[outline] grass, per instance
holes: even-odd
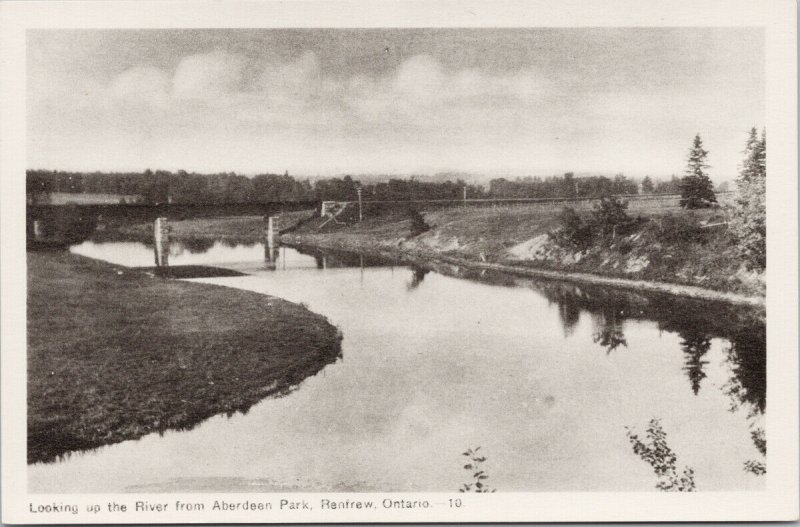
[[[327,320],[296,304],[255,293],[209,285],[170,280],[62,252],[28,252],[28,463],[47,462],[73,451],[93,448],[169,429],[186,429],[215,414],[241,412],[265,397],[284,394],[340,356],[340,334]]]

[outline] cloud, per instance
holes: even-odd
[[[123,72],[113,79],[108,88],[111,95],[117,99],[147,101],[157,104],[164,104],[169,95],[171,84],[170,76],[162,70],[154,67],[141,66],[131,68]]]
[[[172,84],[173,97],[187,99],[212,99],[234,93],[239,89],[242,81],[242,75],[246,61],[242,56],[219,51],[215,51],[210,53],[187,56],[180,61],[175,72]]]
[[[717,93],[697,88],[682,89],[680,101],[668,91],[630,89],[622,93],[573,86],[569,74],[543,73],[531,66],[503,72],[478,67],[456,68],[443,64],[432,54],[417,54],[380,73],[334,71],[311,50],[280,61],[218,51],[176,57],[175,68],[136,64],[110,78],[67,77],[34,83],[29,94],[33,165],[94,169],[103,157],[130,168],[153,166],[199,170],[261,170],[287,168],[294,172],[335,173],[342,171],[408,172],[452,169],[482,171],[550,171],[561,170],[679,172],[684,162],[685,144],[697,130],[715,131],[715,137],[705,137],[714,154],[741,150],[737,129],[722,137],[727,122],[757,123],[761,110],[749,102],[750,92],[713,99]],[[715,170],[727,175],[731,170],[715,158]],[[101,154],[92,147],[99,144],[105,145]]]
[[[319,60],[313,52],[305,52],[297,60],[292,62],[267,65],[259,77],[256,89],[272,99],[280,101],[297,100],[305,100],[314,95],[318,94],[322,88],[323,79],[321,74]]]

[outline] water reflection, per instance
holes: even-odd
[[[710,348],[712,339],[721,338],[727,340],[726,359],[731,371],[731,378],[722,389],[731,398],[731,408],[747,407],[749,413],[764,413],[766,404],[766,335],[765,314],[762,309],[725,303],[692,299],[663,294],[634,292],[593,285],[546,280],[536,280],[483,270],[471,270],[450,265],[426,264],[425,268],[444,274],[504,287],[525,287],[535,290],[556,305],[564,336],[570,337],[579,323],[582,312],[589,312],[594,327],[593,340],[609,353],[621,347],[627,347],[624,322],[634,320],[654,320],[661,331],[678,334],[684,357],[684,369],[691,391],[698,395],[708,361],[704,359]]]
[[[681,345],[685,358],[685,364],[684,369],[689,379],[692,390],[695,395],[699,393],[701,382],[706,376],[704,369],[709,362],[703,358],[711,347],[711,337],[707,334],[693,329],[686,332],[678,333],[681,337]]]
[[[607,311],[602,313],[593,315],[593,320],[595,324],[596,330],[593,336],[593,341],[601,346],[609,354],[620,346],[627,347],[627,342],[624,332],[624,323],[622,319],[616,315],[613,311],[610,317]]]
[[[412,266],[412,274],[411,279],[406,288],[410,291],[417,288],[421,285],[424,280],[426,275],[430,272],[429,270],[418,266]]]
[[[306,303],[342,329],[348,360],[330,366],[289,397],[256,406],[244,417],[207,422],[192,432],[111,448],[98,462],[85,461],[50,472],[32,472],[33,488],[44,491],[62,487],[84,491],[93,485],[125,489],[148,484],[153,491],[169,489],[167,471],[146,460],[156,457],[170,460],[170,474],[177,470],[213,489],[226,490],[231,473],[253,482],[266,478],[307,491],[323,489],[452,491],[464,482],[452,471],[460,445],[482,445],[490,451],[492,486],[500,490],[652,490],[654,473],[633,452],[624,437],[624,425],[641,425],[659,415],[679,451],[681,462],[695,469],[701,490],[763,489],[764,479],[753,476],[762,470],[766,445],[763,422],[766,382],[763,313],[751,308],[528,278],[422,262],[410,265],[344,253],[255,245],[252,249],[215,244],[203,255],[184,254],[179,258],[202,257],[210,264],[235,268],[248,276],[213,279],[208,282],[255,291]],[[135,468],[123,474],[108,471],[110,465]]]
[[[741,408],[745,408],[749,418],[762,414],[766,411],[766,355],[765,351],[766,333],[765,325],[756,325],[746,327],[740,327],[729,336],[730,344],[727,350],[726,362],[731,371],[731,378],[723,387],[724,392],[730,397],[732,412]]]

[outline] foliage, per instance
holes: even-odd
[[[668,214],[658,220],[659,230],[659,238],[665,242],[674,243],[679,243],[684,242],[705,244],[709,238],[709,231],[701,227],[697,217],[690,211],[689,213],[676,215]]]
[[[767,471],[766,466],[763,462],[755,460],[747,460],[744,464],[744,470],[758,476],[766,474]]]
[[[593,223],[598,232],[603,236],[612,235],[613,238],[618,234],[622,234],[625,227],[629,227],[633,221],[626,211],[629,203],[614,197],[603,197],[593,211]]]
[[[669,180],[665,180],[657,181],[655,185],[654,193],[659,194],[675,194],[680,193],[681,189],[681,179],[674,175],[673,174]]]
[[[464,469],[470,473],[472,481],[464,484],[459,490],[459,492],[493,493],[497,490],[489,487],[485,484],[488,477],[481,465],[486,461],[485,457],[477,454],[481,447],[479,446],[474,449],[470,448],[461,454],[469,458],[470,462],[464,465]]]
[[[767,446],[765,432],[763,428],[757,428],[751,432],[751,437],[756,447],[761,454],[765,456],[767,455]]]
[[[737,240],[740,253],[751,269],[764,270],[766,266],[766,138],[765,130],[759,140],[756,128],[752,128],[745,149],[745,158],[737,182],[738,194],[731,223],[731,231]]]
[[[309,178],[299,179],[287,174],[260,174],[250,177],[231,172],[210,174],[189,173],[183,170],[172,172],[164,170],[122,173],[90,173],[38,170],[27,170],[27,194],[29,201],[42,202],[48,193],[105,193],[138,196],[144,203],[258,203],[280,201],[301,201],[312,200],[353,201],[357,199],[356,186],[362,186],[364,200],[405,201],[424,199],[462,199],[464,186],[472,198],[486,197],[482,187],[466,184],[463,180],[449,181],[420,181],[414,177],[403,179],[386,177],[386,181],[363,183],[350,176],[317,179],[312,182]]]
[[[415,208],[411,208],[409,211],[409,215],[411,219],[411,236],[415,237],[431,229],[430,225],[426,223],[422,214]]]
[[[591,244],[592,238],[592,227],[589,223],[584,221],[578,213],[573,208],[565,207],[559,215],[558,218],[560,225],[560,229],[550,234],[551,238],[555,240],[561,245],[566,245],[582,249],[586,248]]]
[[[693,145],[690,151],[685,175],[681,181],[681,195],[680,206],[688,209],[705,208],[717,202],[712,182],[704,170],[710,167],[706,163],[708,151],[703,148],[703,144],[699,134],[697,134],[694,139]]]
[[[636,182],[622,174],[618,174],[612,178],[604,176],[593,176],[575,177],[571,171],[561,176],[554,176],[545,178],[529,176],[512,180],[501,178],[491,179],[489,187],[489,194],[496,198],[563,198],[586,197],[598,197],[606,195],[617,195],[638,194],[638,186]]]
[[[761,455],[765,457],[767,453],[766,436],[763,428],[757,428],[751,432],[751,437],[755,446]],[[766,464],[762,461],[754,460],[747,460],[744,464],[744,470],[758,476],[766,474],[767,470]]]
[[[641,188],[643,193],[653,193],[655,189],[655,185],[649,175],[642,180]]]
[[[668,445],[666,439],[667,435],[661,426],[660,419],[650,419],[646,432],[648,443],[642,442],[636,433],[626,428],[628,438],[633,448],[633,452],[652,467],[659,480],[655,487],[662,491],[693,492],[697,489],[694,480],[694,470],[690,467],[684,467],[682,473],[679,473],[676,464],[678,459]]]

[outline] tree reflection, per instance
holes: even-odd
[[[593,336],[593,341],[605,349],[607,354],[609,354],[620,346],[627,347],[627,341],[624,332],[624,319],[618,310],[612,308],[604,310],[599,316],[593,316],[596,330]]]
[[[766,459],[767,443],[764,429],[757,424],[766,410],[766,328],[764,324],[755,324],[748,327],[741,327],[731,338],[727,353],[726,362],[730,369],[731,377],[723,387],[723,392],[730,397],[730,411],[735,412],[742,408],[746,409],[751,428],[751,439],[763,460],[749,459],[742,464],[744,470],[757,476],[763,475],[767,472]]]
[[[683,370],[686,372],[690,382],[692,390],[696,396],[699,392],[701,382],[706,376],[704,369],[709,362],[703,359],[710,347],[711,341],[711,337],[704,333],[695,330],[691,330],[681,334],[681,345],[685,358],[685,364]]]
[[[198,238],[183,238],[179,241],[181,245],[192,254],[201,254],[206,252],[214,246],[215,242],[213,239],[196,237]]]
[[[581,308],[580,289],[564,288],[560,288],[553,291],[553,297],[548,297],[548,300],[553,301],[557,304],[559,318],[561,322],[562,328],[565,336],[571,336],[579,322],[580,318]]]
[[[412,266],[412,274],[411,281],[407,285],[407,290],[413,290],[419,287],[424,280],[426,275],[431,271],[418,266]]]
[[[723,387],[723,391],[730,399],[732,412],[742,407],[747,408],[749,418],[765,413],[766,407],[766,335],[765,324],[740,329],[730,338],[730,346],[726,349],[727,354],[726,361],[730,369],[731,377]]]

